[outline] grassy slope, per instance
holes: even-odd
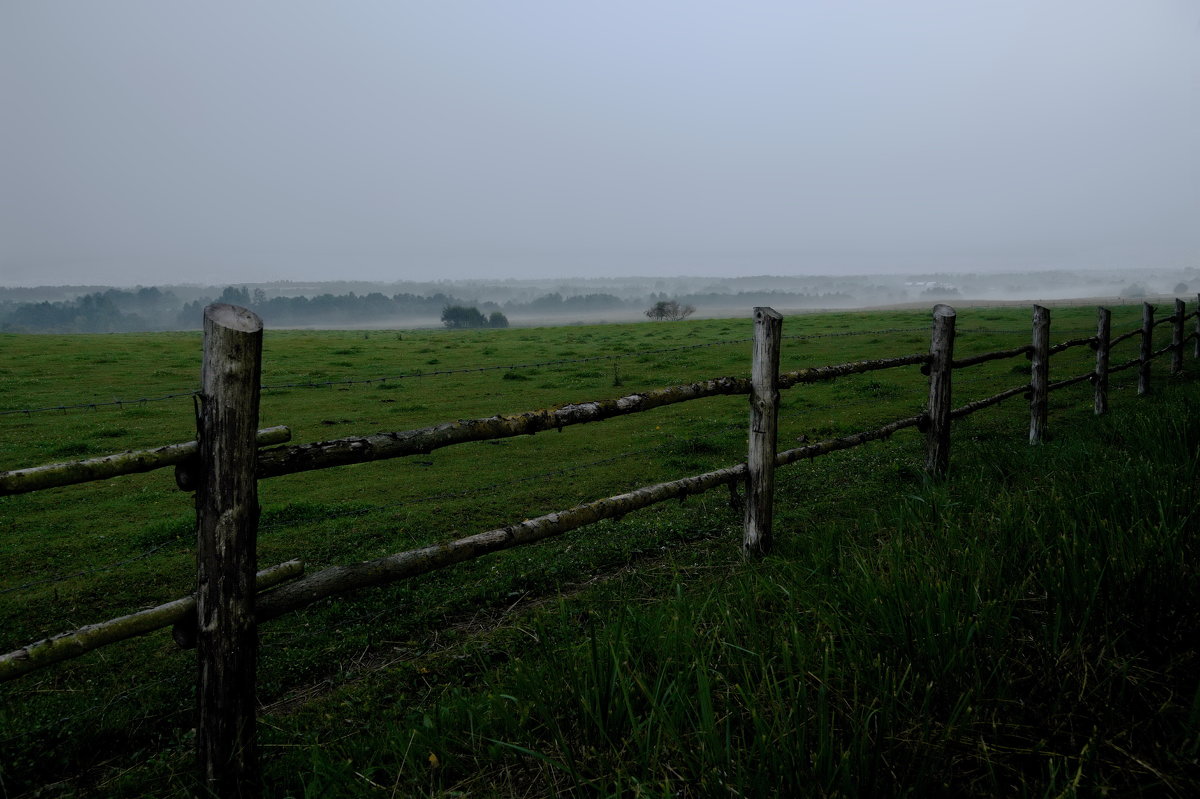
[[[989,411],[956,427],[953,481],[941,488],[922,485],[915,434],[792,468],[780,476],[781,552],[759,567],[739,562],[736,520],[719,495],[647,511],[533,547],[312,609],[265,628],[260,694],[267,705],[262,735],[272,796],[466,791],[477,794],[736,792],[1053,794],[1073,786],[1186,790],[1195,774],[1193,523],[1196,433],[1185,403],[1195,390],[1135,403],[1126,379],[1115,384],[1113,416],[1096,425],[1088,416],[1086,386],[1054,395],[1049,446],[1025,448],[1020,403]],[[264,484],[263,563],[299,555],[317,567],[468,532],[637,485],[734,462],[743,444],[744,399],[700,403],[549,435],[442,451],[428,458],[289,477]],[[0,607],[9,645],[184,593],[189,580],[189,518],[164,474],[2,500]],[[108,793],[164,793],[187,785],[190,656],[155,635],[4,686],[2,779],[12,795],[71,773],[62,793],[99,783]],[[272,391],[264,402],[263,424],[291,423],[302,441],[612,395],[688,379],[746,372],[747,343],[623,359],[617,388],[608,362],[433,377],[366,386]],[[588,356],[746,337],[748,321],[461,333],[270,333],[265,378],[268,384]],[[5,337],[6,407],[79,401],[103,391],[128,398],[190,387],[199,340],[189,336]],[[187,401],[178,400],[119,411],[5,417],[0,457],[9,466],[190,437]],[[921,377],[912,370],[868,375],[786,394],[781,441],[847,432],[921,407]],[[788,341],[784,368],[923,350],[923,331]],[[927,326],[924,314],[835,315],[788,320],[784,333],[837,333]],[[963,312],[959,328],[1019,332],[963,335],[962,355],[1023,342],[1024,311]],[[972,399],[1018,381],[1012,361],[964,372],[955,396]],[[1056,312],[1056,341],[1091,327],[1090,311]],[[34,581],[135,557],[120,569],[14,590]],[[126,357],[119,370],[98,352],[101,345]],[[1121,309],[1117,329],[1129,329],[1137,309]],[[550,478],[542,474],[615,458]]]

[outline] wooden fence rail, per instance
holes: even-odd
[[[195,460],[200,452],[197,440],[185,443],[168,445],[156,449],[124,452],[92,459],[0,472],[0,496],[13,495],[51,488],[109,479],[120,476],[151,471],[161,468],[181,465]],[[257,430],[256,444],[261,447],[283,444],[291,439],[291,431],[286,425]]]
[[[1200,359],[1200,312],[1187,313],[1184,302],[1176,299],[1173,316],[1155,321],[1153,306],[1144,303],[1141,328],[1113,337],[1109,310],[1098,308],[1096,335],[1050,345],[1050,310],[1034,305],[1031,344],[954,359],[956,310],[946,305],[935,306],[929,352],[778,373],[782,317],[770,308],[756,308],[751,378],[723,377],[626,396],[510,415],[458,421],[425,428],[265,449],[291,439],[286,427],[257,430],[262,328],[258,318],[246,310],[218,304],[205,309],[205,342],[197,441],[162,448],[0,473],[0,496],[175,466],[178,487],[197,492],[198,593],[194,596],[40,641],[0,657],[1,681],[116,641],[171,625],[178,645],[198,648],[197,757],[203,788],[214,796],[249,796],[256,792],[254,693],[257,625],[328,597],[433,571],[496,551],[534,542],[669,500],[744,481],[748,486],[742,551],[755,557],[770,551],[774,469],[882,439],[911,426],[925,431],[927,473],[939,479],[949,472],[952,422],[1021,394],[1029,396],[1030,444],[1045,440],[1049,393],[1091,380],[1096,415],[1108,411],[1108,375],[1138,366],[1138,394],[1149,393],[1151,361],[1170,352],[1172,374],[1181,370],[1185,342],[1195,340],[1194,356]],[[749,395],[751,408],[747,461],[710,472],[648,486],[460,539],[355,564],[333,566],[302,578],[298,560],[254,574],[258,479],[424,453],[455,444],[524,435],[617,417],[705,397]],[[849,375],[915,365],[930,378],[925,410],[874,429],[778,452],[776,444],[780,391]],[[1031,361],[1029,382],[953,408],[952,372],[991,361],[1026,356]],[[1082,345],[1096,349],[1094,370],[1051,382],[1051,356]],[[1111,367],[1112,347],[1140,334],[1139,357]],[[1152,338],[1155,326],[1172,323],[1172,344],[1154,351]],[[1196,331],[1185,335],[1185,321],[1195,317]]]

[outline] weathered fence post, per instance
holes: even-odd
[[[198,685],[197,752],[202,791],[217,797],[245,797],[258,795],[255,705],[257,638],[254,610],[258,508],[256,469],[262,336],[262,320],[247,309],[216,303],[205,308],[202,378],[198,432],[201,477],[196,492],[198,555],[197,621]]]
[[[938,304],[933,309],[933,325],[930,344],[929,389],[926,472],[933,478],[942,478],[947,474],[949,463],[951,411],[952,401],[952,363],[955,335],[956,311],[948,305]]]
[[[1172,337],[1172,375],[1182,373],[1184,353],[1184,331],[1186,311],[1186,307],[1183,300],[1175,298],[1175,313],[1173,318]]]
[[[1040,444],[1044,439],[1047,423],[1048,407],[1050,311],[1042,306],[1035,305],[1033,311],[1031,362],[1029,443],[1033,445]]]
[[[751,413],[748,454],[748,480],[744,527],[743,554],[747,556],[761,556],[770,551],[772,540],[773,497],[779,397],[778,378],[781,342],[782,316],[770,307],[755,307],[754,312],[755,326],[752,361],[750,405]]]
[[[1155,309],[1150,303],[1143,303],[1142,337],[1140,350],[1138,376],[1137,395],[1142,396],[1150,393],[1150,374],[1153,349],[1153,333]]]
[[[1102,415],[1108,412],[1108,397],[1109,365],[1111,345],[1111,310],[1100,307],[1097,314],[1097,328],[1096,361],[1094,377],[1094,411],[1096,415]]]
[[[1197,299],[1198,301],[1194,329],[1194,347],[1193,354],[1195,359],[1200,359],[1200,294],[1197,294]]]

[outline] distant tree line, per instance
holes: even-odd
[[[659,291],[633,298],[623,298],[605,292],[566,296],[554,291],[528,300],[509,300],[503,303],[468,300],[438,291],[428,295],[400,293],[389,296],[380,292],[268,297],[264,289],[228,286],[217,297],[202,297],[185,303],[173,293],[155,287],[98,291],[69,300],[50,302],[0,301],[0,332],[101,332],[199,329],[203,306],[216,301],[247,307],[259,314],[268,326],[330,326],[370,323],[383,325],[434,324],[439,320],[448,327],[504,327],[511,315],[568,318],[575,314],[627,311],[645,312],[648,302],[654,319],[684,318],[683,309],[749,307],[762,304],[783,307],[834,307],[853,303],[851,295],[839,292],[811,293],[785,291],[711,292],[671,295]],[[448,309],[473,309],[478,315],[445,317]]]
[[[180,300],[171,292],[164,292],[154,286],[132,290],[111,289],[87,294],[72,301],[25,303],[7,303],[0,307],[0,330],[15,332],[115,332],[122,331],[139,332],[172,329],[180,306]]]

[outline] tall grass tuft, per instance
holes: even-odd
[[[788,497],[780,497],[780,552],[757,565],[731,562],[723,573],[699,582],[678,571],[672,588],[657,599],[638,601],[636,585],[612,586],[590,600],[562,600],[538,614],[523,632],[527,643],[500,663],[481,663],[474,679],[442,693],[421,718],[397,711],[391,739],[365,732],[350,745],[350,760],[370,751],[403,790],[430,795],[456,790],[483,795],[596,796],[975,796],[1188,795],[1200,788],[1197,768],[1200,685],[1195,631],[1200,628],[1196,519],[1200,426],[1184,390],[1166,390],[1153,407],[1076,426],[1050,443],[1031,449],[1018,437],[960,441],[950,482],[904,488],[855,522],[789,530]]]

